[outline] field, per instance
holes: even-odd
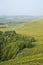
[[[13,30],[15,30],[17,34],[21,34],[25,36],[27,36],[34,37],[36,41],[37,42],[33,42],[34,45],[36,45],[32,48],[25,48],[22,50],[20,50],[22,51],[18,53],[15,59],[12,59],[5,61],[0,62],[0,65],[43,65],[43,20],[39,20],[37,21],[29,22],[16,25],[17,26],[12,26],[12,27],[8,28],[0,28],[0,31],[6,31],[10,30],[10,29],[11,28],[12,31]],[[12,50],[14,47],[15,46],[12,46]],[[12,44],[11,43],[11,45],[12,45]]]

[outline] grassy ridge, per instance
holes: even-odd
[[[21,52],[17,54],[16,58],[14,60],[4,61],[6,62],[1,62],[0,65],[43,65],[43,20],[41,20],[37,21],[28,23],[24,23],[19,25],[14,26],[16,27],[11,27],[15,29],[18,34],[22,34],[26,36],[32,36],[36,38],[34,39],[38,40],[32,44],[36,44],[34,45],[36,46],[30,49],[26,48],[21,51]]]

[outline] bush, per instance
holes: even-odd
[[[15,33],[17,32],[13,31],[5,31],[7,32],[2,33],[4,32],[0,32],[0,53],[1,57],[0,55],[0,61],[3,60],[3,61],[11,59],[16,57],[16,56],[20,51],[21,50],[25,48],[32,48],[33,47],[32,42],[36,42],[35,41],[34,37],[28,37],[21,35]]]
[[[20,41],[22,42],[19,42],[18,46],[19,48],[19,50],[21,50],[25,48],[25,46],[24,41]]]

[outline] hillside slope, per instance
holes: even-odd
[[[36,44],[35,45],[34,47],[30,49],[26,48],[21,51],[16,57],[15,59],[3,62],[0,63],[0,65],[43,65],[43,20],[40,20],[38,21],[27,23],[25,23],[14,26],[15,29],[18,34],[23,34],[23,35],[35,37],[35,38],[37,41],[32,44]]]
[[[17,31],[17,33],[19,33],[19,34],[24,34],[28,36],[29,35],[29,36],[41,37],[41,38],[39,38],[40,39],[43,40],[43,20],[38,20],[38,21],[29,22],[29,23],[25,23],[15,26],[15,30]],[[41,39],[42,38],[42,39]]]

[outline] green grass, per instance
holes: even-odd
[[[34,22],[20,24],[13,27],[12,25],[12,28],[19,34],[21,34],[26,36],[30,36],[34,37],[37,41],[32,44],[36,44],[35,45],[34,47],[29,49],[30,48],[26,48],[20,51],[17,55],[15,59],[7,60],[9,61],[0,62],[0,65],[43,65],[43,20],[38,20],[40,21],[34,21],[36,22],[32,21]],[[4,30],[5,32],[5,29]]]
[[[1,32],[0,30],[0,53],[1,57],[0,55],[0,61],[4,61],[12,59],[15,59],[18,53],[25,48],[34,48],[32,47],[36,46],[31,43],[37,41],[33,38],[35,37],[29,37],[17,34],[15,31],[9,31]]]

